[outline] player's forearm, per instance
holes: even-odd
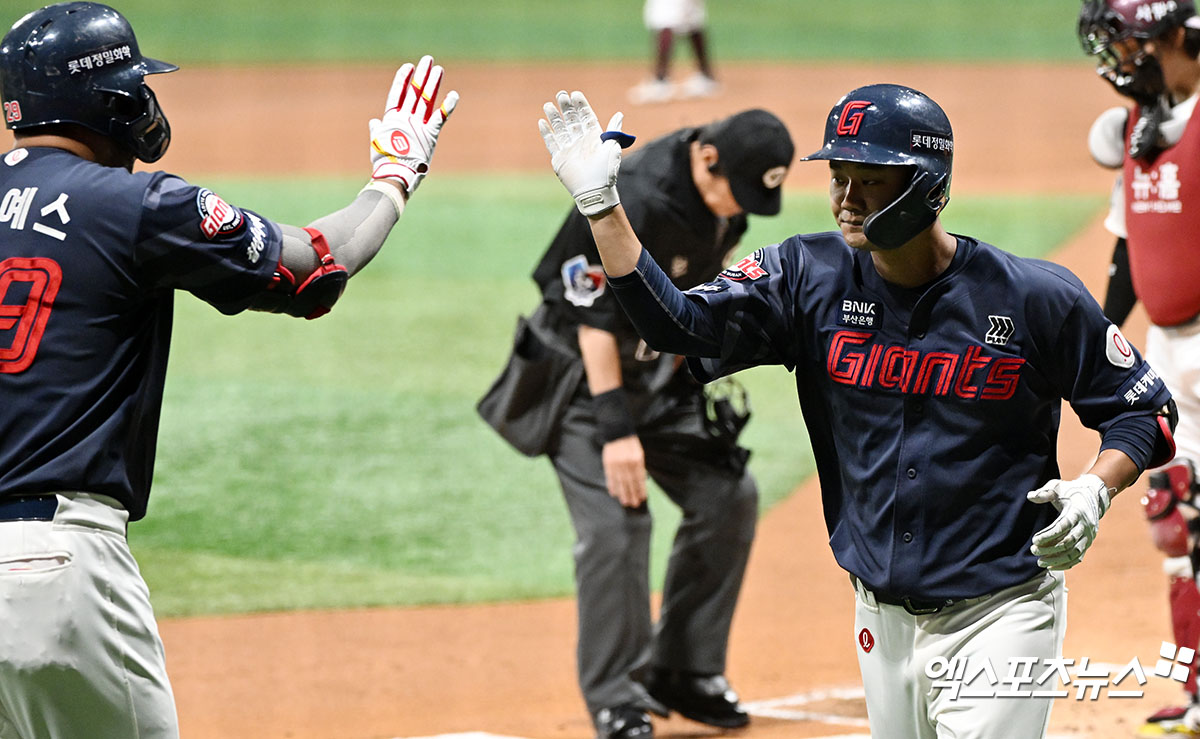
[[[310,226],[325,235],[331,253],[337,263],[343,265],[352,276],[362,269],[379,251],[399,217],[394,200],[375,190],[364,190],[347,206],[313,222]],[[303,229],[292,226],[283,226],[284,239],[281,262],[301,282],[317,268],[317,257],[310,245],[312,239]]]
[[[1109,448],[1101,451],[1088,473],[1096,475],[1108,485],[1110,497],[1115,495],[1136,480],[1140,473],[1138,465],[1126,454],[1120,450]]]
[[[611,276],[621,276],[629,274],[636,266],[642,250],[642,245],[632,227],[622,206],[618,204],[615,208],[601,215],[587,218],[597,245],[605,272]]]

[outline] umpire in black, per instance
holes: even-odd
[[[750,453],[736,443],[750,410],[739,388],[704,388],[690,376],[679,357],[654,353],[641,341],[610,292],[586,218],[573,208],[532,275],[542,293],[542,303],[529,319],[520,319],[510,362],[479,405],[480,414],[518,449],[529,456],[549,455],[560,481],[577,538],[574,550],[578,609],[578,673],[581,689],[600,738],[653,737],[648,710],[666,716],[671,709],[700,722],[723,727],[745,726],[750,720],[724,676],[729,631],[756,526],[758,489],[745,464]],[[622,161],[619,180],[622,203],[642,243],[681,289],[709,281],[722,270],[747,227],[747,214],[776,215],[782,205],[780,188],[793,157],[793,143],[783,122],[765,110],[748,110],[707,125],[679,130],[648,143]],[[684,512],[668,563],[659,622],[652,627],[648,570],[651,518],[646,502],[647,472]]]

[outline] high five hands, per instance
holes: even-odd
[[[426,174],[443,124],[453,111],[460,97],[456,91],[448,91],[440,107],[435,105],[444,72],[442,67],[434,64],[432,56],[426,55],[415,65],[407,63],[400,67],[395,76],[386,101],[385,111],[381,119],[372,119],[369,124],[371,138],[370,153],[373,180],[392,180],[400,183],[410,197]]]
[[[559,91],[554,102],[547,102],[544,106],[545,119],[539,120],[539,130],[550,154],[552,167],[562,183],[575,200],[579,211],[586,216],[596,216],[604,214],[620,203],[616,185],[621,158],[621,149],[631,145],[635,137],[621,131],[623,113],[618,112],[611,117],[606,131],[601,129],[597,117],[582,92],[577,91],[570,93]]]

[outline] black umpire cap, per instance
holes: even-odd
[[[718,150],[717,172],[728,177],[733,196],[745,212],[761,215],[775,215],[781,210],[781,187],[794,155],[794,145],[786,127],[776,116],[762,109],[754,109],[744,111],[705,126],[700,132],[699,141],[703,144],[713,144]]]

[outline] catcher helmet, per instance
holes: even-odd
[[[108,6],[91,2],[66,2],[44,7],[19,19],[0,42],[0,90],[8,129],[19,130],[48,124],[73,123],[110,137],[144,162],[155,162],[165,153],[170,141],[170,127],[144,77],[178,70],[177,66],[142,56],[130,24],[120,13]]]
[[[1120,93],[1148,105],[1165,91],[1165,82],[1158,61],[1142,48],[1142,42],[1157,38],[1174,28],[1184,25],[1199,28],[1194,0],[1083,0],[1078,20],[1077,35],[1085,52],[1098,58],[1097,72],[1112,84]],[[1120,47],[1130,38],[1137,42],[1135,49]]]
[[[913,167],[913,173],[908,187],[896,200],[865,219],[863,230],[868,241],[884,249],[899,248],[931,225],[948,202],[953,154],[953,132],[947,116],[937,103],[917,90],[895,84],[874,84],[855,89],[839,100],[829,114],[825,128],[824,147],[803,159],[849,161],[869,164]]]

